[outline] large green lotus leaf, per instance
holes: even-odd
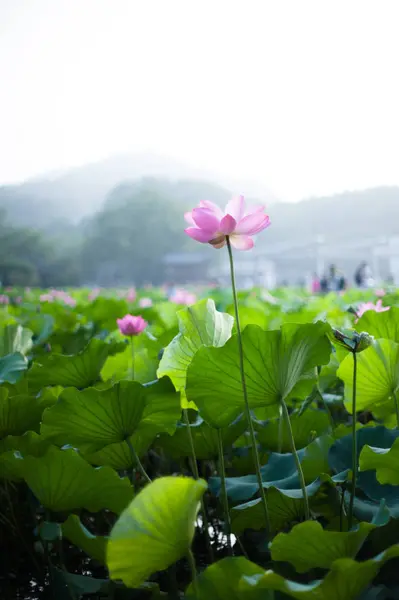
[[[399,345],[390,340],[379,339],[375,341],[373,345],[357,355],[357,376],[356,399],[357,411],[372,410],[388,402],[392,403],[392,411],[394,411],[392,396],[399,388]],[[345,408],[352,413],[353,371],[353,356],[349,353],[342,362],[337,372],[338,377],[344,381],[345,389]]]
[[[74,515],[69,515],[68,519],[61,525],[63,537],[67,538],[73,544],[81,549],[87,554],[102,564],[105,564],[106,544],[107,546],[108,537],[104,536],[98,536],[91,534],[89,530],[83,525],[78,516]]]
[[[21,379],[24,373],[28,367],[28,361],[20,352],[16,352],[0,358],[0,384],[7,383],[15,384]]]
[[[374,447],[368,445],[364,445],[360,454],[359,463],[359,471],[375,470],[377,479],[379,483],[384,484],[399,485],[399,438],[397,438],[390,449]]]
[[[264,488],[276,487],[281,490],[296,490],[300,488],[296,463],[293,455],[289,453],[285,454],[272,453],[266,465],[260,468]],[[304,474],[306,483],[313,485],[314,480],[322,473],[328,473],[329,469],[328,460],[328,451],[334,440],[331,436],[323,436],[313,441],[308,447],[297,451]],[[255,474],[236,477],[226,477],[226,491],[232,502],[241,502],[253,497],[259,490],[257,478]],[[211,477],[209,481],[209,488],[215,495],[219,494],[221,482],[220,477]]]
[[[53,332],[55,323],[54,319],[51,315],[45,314],[36,314],[27,317],[23,322],[26,327],[33,332],[33,340],[34,346],[38,346],[42,344],[47,341]]]
[[[258,308],[247,306],[239,306],[239,315],[241,328],[244,329],[248,325],[252,324],[260,327],[265,330],[267,329],[270,322],[271,318],[267,311],[264,310],[264,308]],[[234,305],[230,305],[227,309],[227,313],[235,317],[235,312]]]
[[[389,311],[380,312],[370,311],[366,311],[356,324],[355,329],[360,332],[366,331],[377,339],[387,339],[399,343],[399,308],[392,306]]]
[[[7,388],[1,386],[0,391],[0,438],[10,435],[21,435],[28,430],[39,430],[40,422],[44,407],[40,399],[26,395],[20,395],[12,396]]]
[[[329,569],[335,560],[341,558],[354,558],[373,527],[370,523],[361,523],[356,530],[347,532],[328,531],[324,530],[318,521],[306,521],[293,527],[289,533],[279,533],[273,540],[270,546],[271,556],[274,561],[288,562],[292,564],[298,573],[303,573],[315,568]]]
[[[157,479],[143,489],[123,512],[111,532],[107,550],[107,565],[112,579],[121,580],[129,587],[137,587],[156,571],[163,570],[187,554],[194,536],[195,522],[200,504],[200,500],[207,486],[206,481],[180,477],[164,477]]]
[[[46,386],[59,385],[65,387],[73,386],[77,388],[84,388],[94,384],[98,380],[101,370],[108,355],[116,349],[111,345],[99,339],[92,339],[82,352],[73,356],[53,354],[39,357],[34,363],[29,373],[29,385],[36,390]]]
[[[190,425],[190,430],[194,445],[196,457],[199,459],[215,459],[218,455],[218,432],[199,417],[196,422]],[[172,437],[167,435],[162,435],[159,440],[159,445],[166,451],[168,455],[175,458],[192,456],[191,444],[186,425],[179,424],[176,431]],[[229,448],[246,429],[246,422],[242,417],[221,431],[224,448]]]
[[[174,303],[168,302],[160,302],[156,304],[156,305],[154,310],[156,314],[158,319],[165,330],[169,330],[172,329],[178,325],[177,307]],[[145,314],[142,310],[140,314]]]
[[[308,409],[301,415],[294,413],[290,415],[290,419],[297,450],[306,446],[315,438],[327,432],[330,428],[330,422],[328,416],[325,412],[318,410]],[[255,423],[255,428],[259,442],[266,448],[272,451],[291,452],[291,444],[287,427],[284,421],[280,424],[280,419],[274,419],[264,423]]]
[[[71,444],[88,453],[95,452],[110,444],[120,443],[133,435],[132,442],[137,452],[141,452],[159,432],[173,433],[180,415],[180,406],[179,397],[170,381],[166,378],[146,387],[136,382],[122,381],[105,390],[90,388],[80,391],[74,388],[65,389],[56,404],[44,412],[41,430],[42,435],[57,445]]]
[[[129,470],[137,466],[133,456],[126,441],[110,444],[95,452],[85,452],[83,455],[86,460],[92,464],[98,466],[109,466],[118,471],[125,470]],[[145,444],[141,444],[141,447],[136,450],[141,455],[145,448]],[[135,447],[138,447],[135,442]]]
[[[133,496],[133,489],[127,477],[122,479],[113,469],[106,467],[95,468],[90,465],[73,449],[62,450],[51,446],[43,457],[27,456],[23,458],[23,471],[25,481],[41,504],[46,508],[55,512],[72,511],[83,508],[93,512],[108,509],[118,514],[123,511]]]
[[[209,566],[198,578],[197,582],[196,591],[192,583],[188,588],[185,597],[188,600],[192,599],[201,600],[251,600],[256,597],[250,593],[245,595],[239,591],[239,582],[243,576],[263,575],[264,571],[261,567],[243,557],[225,558]],[[274,591],[269,592],[264,592],[262,600],[274,600]]]
[[[177,312],[179,323],[179,333],[165,349],[158,368],[158,377],[169,376],[175,386],[182,394],[182,407],[188,408],[184,393],[186,382],[187,370],[197,350],[202,347],[222,347],[230,337],[234,320],[232,316],[217,311],[213,300],[203,300],[192,306]]]
[[[225,558],[209,566],[199,577],[196,584],[196,590],[191,583],[185,597],[189,600],[272,600],[293,598],[297,600],[382,600],[389,597],[374,594],[358,595],[368,588],[371,582],[384,562],[396,556],[397,550],[393,549],[389,554],[373,559],[372,569],[369,574],[362,564],[350,559],[340,559],[334,562],[333,568],[323,580],[314,581],[308,584],[303,584],[284,578],[271,570],[265,571],[259,566],[243,557]]]
[[[0,330],[0,355],[1,357],[18,352],[25,356],[32,347],[32,339],[33,333],[31,330],[24,328],[20,325],[9,325]]]
[[[9,435],[0,441],[0,478],[12,481],[18,481],[23,479],[23,462],[20,458],[28,455],[35,456],[41,456],[46,452],[49,447],[49,443],[36,433],[32,431],[28,431],[24,434],[19,436]]]
[[[268,590],[274,590],[284,593],[287,597],[297,600],[360,600],[360,595],[368,588],[380,569],[386,562],[399,556],[399,544],[391,547],[374,558],[362,562],[358,562],[350,558],[344,558],[334,561],[330,571],[323,580],[318,580],[308,584],[303,584],[288,580],[270,570],[261,575],[255,575],[243,576],[239,583],[239,589],[242,593],[241,599],[261,600],[265,596],[261,596]],[[255,591],[259,591],[259,596],[255,595]]]
[[[331,349],[331,345],[326,335],[330,328],[327,324],[319,322],[314,324],[298,325],[286,324],[278,331],[264,331],[256,325],[248,325],[242,335],[244,351],[245,372],[249,404],[253,408],[275,404],[288,397],[303,398],[309,394],[315,382],[315,366],[328,363]],[[224,427],[233,421],[243,410],[243,397],[236,335],[221,348],[202,347],[198,350],[188,369],[186,393],[188,399],[197,405],[203,418],[215,427]]]
[[[269,487],[266,494],[271,527],[272,531],[279,531],[288,525],[293,523],[302,521],[304,512],[304,506],[302,490],[297,482],[295,489],[286,489],[274,487]],[[266,527],[264,512],[261,500],[258,498],[234,507],[231,509],[231,517],[232,531],[239,534],[248,529],[253,529],[258,530]],[[333,478],[327,475],[322,475],[313,482],[306,486],[308,496],[311,500],[311,508],[313,502],[318,505],[318,495],[324,494],[330,487],[335,485],[335,481],[342,481],[343,477]]]
[[[381,485],[377,480],[375,471],[360,471],[357,480],[357,486],[371,499],[378,503],[384,498],[393,516],[399,516],[399,487],[392,485]],[[358,456],[360,456],[364,446],[366,445],[381,449],[390,449],[393,443],[399,436],[399,430],[390,430],[382,426],[376,427],[364,427],[356,431]],[[335,441],[331,447],[329,453],[329,462],[332,469],[338,473],[351,468],[352,464],[352,436],[349,435]]]
[[[131,359],[132,351],[129,344],[124,351],[113,356],[108,357],[101,371],[101,376],[104,381],[110,381],[114,383],[123,379],[131,379]],[[156,357],[151,356],[149,350],[144,347],[134,352],[134,380],[143,383],[155,380],[157,371],[158,361]]]

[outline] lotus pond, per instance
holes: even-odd
[[[105,291],[72,290],[67,293],[10,290],[0,309],[0,513],[1,551],[0,586],[2,598],[127,600],[164,597],[206,600],[386,600],[399,598],[399,293],[389,289],[380,299],[385,311],[365,310],[359,305],[378,301],[373,291],[313,297],[296,290],[278,290],[271,295],[258,290],[238,293],[240,331],[238,327],[230,290],[201,289],[188,307],[167,299],[161,290],[149,289],[134,294]],[[123,336],[116,323],[127,314],[141,315],[149,325],[137,335]]]

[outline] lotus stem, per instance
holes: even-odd
[[[131,352],[130,363],[130,376],[132,381],[134,381],[135,377],[135,364],[134,366],[135,358],[134,338],[134,336],[131,336],[130,339]]]
[[[126,437],[126,442],[129,448],[132,458],[134,462],[137,466],[140,472],[144,478],[147,482],[147,483],[151,483],[151,479],[147,473],[136,452],[131,442],[129,437]]]
[[[291,445],[292,453],[294,457],[297,469],[303,496],[304,504],[304,512],[305,520],[310,520],[310,513],[309,504],[304,475],[295,444],[291,423],[287,406],[283,398],[281,398],[281,405],[289,436]]]
[[[259,455],[257,445],[248,398],[244,367],[244,359],[242,339],[238,307],[238,303],[235,279],[233,256],[229,237],[227,235],[226,240],[229,257],[232,288],[236,324],[239,359],[245,413],[248,424],[256,473],[265,520],[267,530],[270,531],[270,521],[268,508],[265,491],[263,485]]]
[[[284,421],[282,408],[280,405],[279,409],[279,413],[278,432],[278,446],[277,451],[278,453],[282,453],[283,438],[284,428]]]
[[[357,357],[356,352],[352,352],[353,358],[353,379],[352,402],[352,481],[348,514],[348,530],[352,529],[353,514],[353,510],[356,487],[358,467],[357,447],[356,420],[356,395],[357,373]]]
[[[200,479],[199,474],[195,449],[194,442],[192,435],[188,413],[187,409],[183,409],[183,414],[190,446],[191,452],[191,456],[192,472],[196,480]],[[209,556],[211,563],[214,561],[213,551],[210,538],[209,529],[209,523],[204,499],[202,496],[201,501],[201,510],[202,514],[203,524],[208,551]]]
[[[228,550],[231,555],[233,554],[231,542],[231,526],[229,509],[229,505],[227,493],[225,468],[224,455],[222,434],[221,429],[217,429],[218,439],[219,463],[219,470],[221,478],[221,493],[225,516],[226,528]]]
[[[396,415],[397,424],[397,428],[399,428],[399,409],[397,397],[395,390],[393,392],[393,397],[395,409]]]

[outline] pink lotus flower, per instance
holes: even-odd
[[[67,295],[63,296],[63,302],[67,305],[71,307],[75,307],[77,303],[75,299],[70,296],[66,294]]]
[[[216,248],[222,248],[226,243],[226,236],[228,236],[232,246],[239,250],[249,250],[255,245],[252,236],[267,228],[270,224],[270,219],[264,212],[265,206],[257,206],[245,213],[245,198],[241,195],[229,200],[224,212],[216,205],[209,201],[201,201],[198,207],[185,214],[185,220],[194,227],[185,228],[185,233],[195,240],[202,243],[209,243]]]
[[[375,290],[375,295],[378,297],[384,297],[386,295],[386,291],[382,288],[380,288]]]
[[[153,306],[153,302],[151,298],[145,297],[144,297],[139,300],[139,307],[142,308],[146,308],[151,307]]]
[[[364,303],[360,304],[356,312],[359,319],[365,312],[372,310],[371,311],[379,312],[378,313],[387,311],[391,308],[389,306],[385,307],[382,304],[382,300],[378,300],[375,305],[371,302]]]
[[[51,294],[47,293],[45,294],[41,294],[39,298],[40,302],[52,302],[54,301],[54,297]]]
[[[196,295],[187,291],[183,289],[177,289],[172,295],[169,299],[172,302],[176,304],[185,305],[189,306],[190,305],[195,304],[196,300]]]
[[[6,295],[0,295],[0,304],[7,305],[9,304],[9,297]]]
[[[120,331],[123,335],[128,336],[136,336],[143,332],[148,325],[148,323],[140,316],[135,316],[128,314],[121,319],[117,319],[117,324]]]
[[[128,290],[127,295],[126,297],[128,302],[132,303],[135,302],[137,294],[136,295],[136,291],[134,287],[133,287]]]
[[[94,301],[99,295],[101,291],[101,289],[99,288],[95,288],[89,293],[88,298],[89,301]]]

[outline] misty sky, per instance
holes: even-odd
[[[399,2],[386,0],[86,0],[0,0],[0,182],[18,181],[47,171],[79,165],[120,152],[153,151],[180,159],[193,166],[263,183],[282,199],[295,200],[308,196],[378,185],[399,184],[398,152],[399,134],[398,34]]]

